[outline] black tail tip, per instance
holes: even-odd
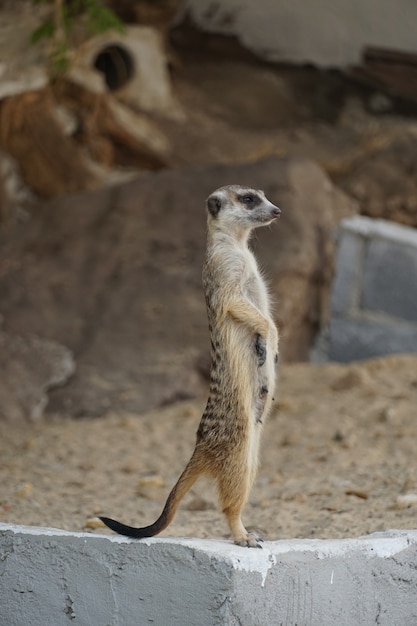
[[[97,517],[109,528],[115,532],[119,534],[125,534],[127,533],[122,531],[126,530],[124,531],[133,530],[131,527],[126,526],[115,520],[102,516]]]
[[[104,523],[105,525],[111,527],[108,525],[112,523],[115,521],[103,516],[98,516],[98,519]]]
[[[119,522],[110,518],[99,516],[99,519],[109,528],[118,534],[132,538],[139,539],[152,536],[156,533],[151,531],[151,527],[141,528],[137,528],[126,525]]]

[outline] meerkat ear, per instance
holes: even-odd
[[[222,201],[220,196],[216,195],[211,195],[207,200],[207,208],[209,212],[213,217],[217,217],[222,205]]]

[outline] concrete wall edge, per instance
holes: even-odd
[[[390,556],[413,544],[417,544],[417,530],[411,530],[391,529],[358,537],[337,539],[320,539],[300,538],[265,541],[261,550],[242,548],[226,540],[177,537],[154,537],[137,541],[118,535],[96,534],[89,532],[74,532],[53,528],[0,523],[0,538],[6,534],[21,535],[46,536],[56,539],[63,537],[77,538],[83,541],[87,540],[108,541],[118,544],[142,544],[150,546],[160,544],[178,545],[186,548],[203,550],[209,554],[223,552],[225,557],[233,561],[238,558],[239,563],[245,562],[249,565],[253,562],[263,561],[262,555],[284,555],[290,552],[302,551],[315,554],[319,558],[325,558],[331,556],[342,556],[353,549],[372,553],[378,556]]]

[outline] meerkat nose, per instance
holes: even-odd
[[[281,213],[281,209],[278,207],[273,205],[271,210],[274,217],[279,217]]]

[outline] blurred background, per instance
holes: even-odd
[[[111,474],[144,474],[132,515],[139,507],[152,517],[176,472],[184,466],[208,387],[209,344],[201,275],[205,244],[205,198],[220,185],[235,183],[261,188],[282,210],[281,222],[256,234],[253,245],[269,280],[281,337],[281,398],[274,409],[263,487],[255,508],[284,507],[284,518],[273,528],[292,534],[326,533],[338,514],[334,536],[349,532],[358,517],[351,500],[377,509],[366,510],[364,532],[386,526],[389,506],[393,524],[410,523],[414,502],[397,500],[416,493],[413,443],[417,402],[417,143],[417,4],[412,0],[345,0],[298,3],[288,0],[102,0],[2,0],[0,4],[0,420],[2,430],[3,486],[0,496],[0,520],[46,524],[45,511],[49,505],[51,523],[82,529],[104,504],[92,494],[104,489],[109,503],[126,494],[125,487],[108,488]],[[317,470],[317,485],[309,490],[298,473],[296,458],[304,458],[309,477]],[[200,524],[211,516],[211,504],[190,501]],[[346,477],[362,460],[370,464],[356,479]],[[326,486],[321,486],[323,463],[334,463]],[[289,525],[296,509],[298,519],[311,520],[293,530]],[[68,511],[52,507],[65,493]],[[172,423],[167,437],[167,414]]]

